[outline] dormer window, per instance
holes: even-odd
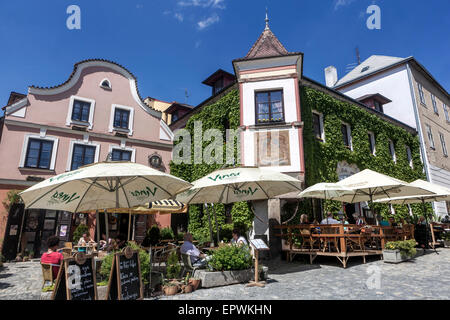
[[[88,102],[79,100],[74,100],[72,111],[72,115],[71,119],[76,121],[85,122],[89,122],[89,116],[91,104],[92,103]]]
[[[223,88],[224,87],[223,84],[224,83],[223,78],[219,78],[214,84],[213,91],[213,95],[214,95],[221,91]]]
[[[105,79],[101,81],[100,86],[101,87],[108,90],[111,90],[112,88],[110,81],[107,79]]]
[[[280,122],[284,121],[283,90],[277,90],[273,91],[255,92],[256,110],[256,122],[261,123]]]
[[[384,113],[383,107],[381,103],[379,101],[375,100],[374,101],[374,106],[375,110],[379,112]]]
[[[70,126],[74,125],[80,127],[86,127],[91,130],[93,126],[93,120],[95,104],[95,100],[90,99],[78,96],[71,96],[67,115],[66,120],[66,125]]]

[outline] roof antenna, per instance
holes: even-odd
[[[359,49],[360,48],[356,47],[356,52],[357,64],[359,65],[361,64],[360,57]]]
[[[185,102],[187,105],[189,96],[187,88],[185,88]]]
[[[268,9],[266,5],[266,10],[265,25],[266,23],[265,28],[265,30],[269,30],[269,24],[268,13]]]

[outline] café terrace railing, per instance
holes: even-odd
[[[414,238],[414,225],[405,225],[402,227],[367,226],[361,227],[355,225],[347,224],[322,225],[316,224],[304,224],[302,225],[286,225],[274,226],[276,232],[274,235],[280,237],[282,242],[282,250],[286,252],[288,261],[292,261],[293,257],[298,254],[309,255],[311,264],[317,256],[335,256],[342,264],[346,268],[349,257],[361,256],[365,264],[367,255],[381,255],[387,241],[407,240]]]

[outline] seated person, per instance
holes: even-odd
[[[232,232],[232,235],[231,244],[240,245],[244,245],[248,246],[248,243],[246,239],[242,236],[241,235],[239,230],[238,229],[234,229]]]
[[[353,216],[355,220],[355,224],[358,226],[363,226],[367,224],[364,217],[362,217],[357,213],[355,212],[353,215]]]
[[[312,224],[309,221],[308,215],[306,214],[302,214],[300,217],[300,224]]]
[[[180,249],[181,254],[186,254],[190,256],[192,266],[197,267],[202,267],[206,266],[207,262],[210,258],[210,257],[205,254],[201,253],[192,242],[193,240],[192,233],[191,235],[188,231],[184,236],[184,241]]]
[[[46,264],[51,264],[52,266],[52,270],[53,278],[56,279],[59,271],[61,260],[62,262],[64,258],[63,256],[59,251],[58,253],[59,238],[56,236],[52,236],[47,239],[47,241],[48,251],[41,256],[41,263]]]
[[[326,218],[322,220],[320,224],[339,224],[339,220],[338,222],[337,220],[333,218],[333,216],[332,212],[328,211],[327,213],[327,217]]]
[[[380,221],[380,226],[382,226],[389,227],[390,225],[388,220],[383,219],[383,220]]]
[[[446,216],[440,221],[443,223],[450,223],[450,219],[448,215],[444,215]]]
[[[109,238],[110,239],[106,240],[106,234],[103,233],[102,236],[102,240],[99,241],[99,250],[103,250],[108,251],[109,249],[113,244],[113,239]]]
[[[388,218],[389,224],[391,227],[397,227],[397,223],[395,221],[393,217],[390,217]]]
[[[122,249],[127,246],[127,241],[124,235],[123,234],[119,234],[116,238],[115,240],[116,244],[116,249]]]

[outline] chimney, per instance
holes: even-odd
[[[334,66],[330,66],[326,68],[325,69],[325,76],[326,86],[329,87],[333,87],[336,83],[338,80],[337,74],[337,70]]]

